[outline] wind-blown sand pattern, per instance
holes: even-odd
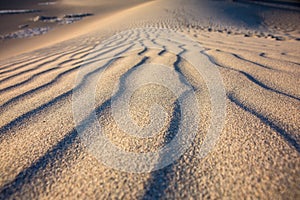
[[[82,34],[59,43],[1,60],[0,70],[0,199],[29,199],[33,198],[48,199],[82,198],[103,199],[149,199],[166,198],[187,199],[237,199],[249,197],[264,199],[297,199],[300,195],[300,146],[300,102],[300,65],[299,30],[297,26],[290,25],[289,35],[284,35],[269,28],[285,40],[281,42],[274,37],[256,36],[254,30],[246,38],[243,27],[229,34],[217,25],[211,25],[197,14],[196,1],[186,1],[185,6],[180,8],[180,0],[174,1],[154,1],[139,5],[87,26]],[[136,83],[151,77],[151,73],[165,77],[166,82],[180,90],[188,86],[192,88],[198,102],[197,112],[201,114],[193,143],[176,161],[164,168],[156,171],[139,173],[129,173],[106,166],[92,150],[87,142],[95,142],[98,136],[90,135],[93,140],[87,140],[77,129],[88,130],[95,121],[89,121],[89,113],[95,112],[96,118],[107,138],[115,145],[125,151],[139,153],[156,151],[174,139],[179,128],[178,121],[182,120],[178,98],[170,89],[157,84],[148,84],[134,91],[130,99],[130,110],[129,114],[138,126],[145,127],[152,123],[151,107],[156,104],[160,105],[167,113],[164,123],[153,138],[139,138],[131,136],[119,126],[113,112],[124,109],[122,104],[116,104],[118,96],[126,93]],[[189,54],[194,54],[203,61],[198,66],[219,71],[225,90],[226,116],[223,128],[214,147],[205,157],[201,157],[201,149],[211,125],[213,107],[208,83],[204,76],[198,73],[193,63],[188,62]],[[74,117],[74,94],[89,91],[92,83],[96,85],[94,107],[82,110],[82,115]],[[164,70],[144,67],[152,63],[158,63],[169,67],[170,74],[166,74]],[[153,168],[169,158],[163,154],[153,162]],[[181,40],[171,34],[178,34],[191,40]],[[90,103],[82,100],[82,108]],[[80,121],[87,119],[82,126],[76,119]],[[125,123],[128,129],[134,128]],[[170,37],[166,38],[166,33],[170,33]]]

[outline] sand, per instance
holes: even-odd
[[[299,199],[300,159],[299,153],[300,107],[299,75],[300,55],[299,41],[300,31],[297,21],[300,16],[294,1],[282,5],[277,1],[258,2],[238,1],[186,1],[176,0],[158,0],[130,6],[108,14],[81,21],[44,35],[25,39],[4,41],[1,50],[0,87],[0,199],[72,199],[76,198],[107,199],[227,199],[251,198],[256,199]],[[134,160],[128,165],[128,157],[111,154],[111,149],[93,129],[98,124],[108,140],[122,150],[140,155],[157,151],[177,138],[190,143],[180,156],[179,149],[172,153],[162,151],[150,158],[147,165],[144,160]],[[161,127],[153,138],[143,138],[136,127]],[[66,6],[87,7],[74,0],[68,2]],[[210,142],[214,143],[207,153],[202,154]],[[220,125],[222,129],[218,134],[210,130],[218,129]],[[198,102],[196,107],[193,103],[192,93]],[[176,159],[167,166],[163,165],[172,158]],[[128,110],[124,103],[129,94]],[[149,83],[135,89],[137,84]],[[199,113],[201,117],[195,117],[193,112]],[[89,1],[89,5],[94,5],[95,1]],[[152,65],[160,63],[161,68]],[[141,133],[148,133],[146,128]],[[185,114],[179,113],[182,108]],[[159,117],[164,119],[162,124]]]
[[[139,4],[145,3],[145,1],[134,0],[130,0],[122,2],[115,0],[85,1],[84,5],[78,5],[78,3],[83,1],[53,1],[55,4],[41,5],[42,2],[52,2],[52,1],[34,0],[26,1],[26,3],[22,3],[15,1],[4,0],[3,2],[0,2],[0,11],[16,11],[33,10],[38,12],[35,12],[22,14],[11,14],[1,15],[0,20],[2,27],[0,30],[0,58],[10,57],[14,55],[38,49],[70,39],[85,34],[93,32],[97,30],[92,24],[99,23],[103,24],[103,28],[109,26],[110,22],[106,19],[107,17],[123,11]],[[65,15],[71,15],[74,14],[91,14],[91,16],[75,18],[70,23],[70,19],[65,19]],[[39,17],[44,17],[57,18],[57,20],[47,21],[35,20]]]

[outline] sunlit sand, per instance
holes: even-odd
[[[75,199],[159,199],[237,199],[249,197],[255,199],[297,199],[300,195],[300,135],[300,67],[300,10],[298,1],[201,1],[191,0],[123,1],[64,0],[60,1],[32,1],[26,6],[1,5],[0,18],[16,20],[5,30],[1,30],[0,60],[0,199]],[[179,134],[196,130],[191,143],[175,161],[161,168],[163,162],[174,157],[163,153],[153,158],[151,167],[135,162],[127,170],[118,157],[109,157],[110,163],[101,162],[103,153],[95,152],[96,145],[103,145],[92,127],[97,122],[104,134],[113,144],[124,151],[141,154],[155,151],[168,144]],[[137,128],[150,126],[156,130],[158,134],[147,138],[127,134],[132,130],[152,131]],[[34,34],[29,31],[25,37],[3,37],[21,30],[36,30],[41,27],[49,27],[46,32]],[[186,108],[188,113],[197,112],[201,117],[187,117],[185,122],[191,127],[180,126],[180,120],[185,119],[179,108]],[[216,137],[208,141],[211,127],[217,127],[221,130]],[[165,112],[163,123],[154,120],[159,109]],[[188,95],[192,90],[199,106],[192,107],[192,99]],[[94,87],[93,102],[88,102],[89,90]],[[130,94],[129,106],[124,109],[123,99]],[[203,154],[203,144],[212,146],[207,154]],[[154,63],[168,67],[164,70],[150,65]],[[77,18],[69,23],[62,23],[65,18]],[[137,85],[146,81],[150,83],[136,89]],[[132,121],[128,121],[124,114],[127,110]],[[209,83],[209,79],[219,81],[216,70],[222,81]],[[212,104],[219,100],[223,109]],[[153,84],[156,77],[162,84]],[[175,94],[184,93],[181,99]],[[153,105],[160,105],[155,109],[151,110]],[[35,21],[31,19],[43,15]],[[203,74],[198,73],[201,66]],[[74,117],[74,108],[78,113]]]

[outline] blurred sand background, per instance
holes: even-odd
[[[28,23],[28,28],[47,26],[52,27],[47,33],[31,37],[12,39],[1,38],[0,52],[0,199],[147,199],[300,199],[300,163],[300,88],[300,14],[299,1],[268,0],[264,1],[228,0],[160,0],[150,1],[126,0],[95,1],[64,0],[44,6],[38,5],[47,1],[0,1],[1,10],[36,9],[41,12],[22,14],[0,14],[1,28],[0,34],[4,35],[19,30],[18,26]],[[114,144],[127,151],[136,152],[152,151],[168,143],[168,136],[176,117],[176,98],[166,88],[151,84],[138,90],[132,97],[130,112],[137,124],[143,126],[149,124],[149,108],[155,103],[161,104],[169,115],[164,128],[150,141],[131,137],[119,128],[111,115],[110,100],[115,86],[127,88],[122,83],[133,76],[144,63],[163,63],[176,73],[181,74],[193,87],[200,102],[199,112],[203,114],[195,140],[186,153],[168,167],[149,173],[126,173],[107,167],[92,155],[77,133],[72,110],[72,95],[74,87],[89,90],[89,84],[101,70],[103,66],[100,59],[106,56],[119,55],[120,51],[126,54],[116,59],[108,59],[108,68],[97,83],[95,113],[106,135]],[[200,148],[210,123],[210,99],[206,83],[189,62],[178,58],[180,54],[192,52],[192,48],[182,41],[174,41],[170,38],[160,37],[160,28],[182,34],[190,38],[204,49],[197,54],[207,59],[212,66],[220,71],[226,92],[226,118],[223,130],[215,147],[204,159],[199,159]],[[34,22],[30,19],[39,16],[60,16],[79,13],[92,13],[92,15],[70,24],[62,24],[50,22]],[[76,85],[75,80],[81,66],[85,69],[86,77]],[[102,42],[123,31],[127,30],[103,46]],[[177,80],[169,80],[168,74],[160,74],[175,85]],[[142,28],[152,27],[154,31],[144,32]],[[142,75],[135,80],[143,80]]]

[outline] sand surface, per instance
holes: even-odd
[[[157,0],[120,8],[119,11],[85,20],[45,35],[19,40],[1,41],[0,92],[0,199],[194,199],[300,199],[300,114],[300,48],[299,7],[296,1],[251,1],[231,1]],[[160,150],[164,145],[172,144],[172,139],[184,147],[170,152]],[[137,155],[149,155],[148,159],[115,155],[118,149]],[[66,6],[86,7],[79,0],[61,1]],[[114,149],[103,139],[103,135],[118,148]],[[172,158],[176,160],[159,169]],[[94,128],[100,125],[102,135]],[[95,5],[95,1],[89,0],[89,6]],[[186,149],[184,143],[191,140]]]

